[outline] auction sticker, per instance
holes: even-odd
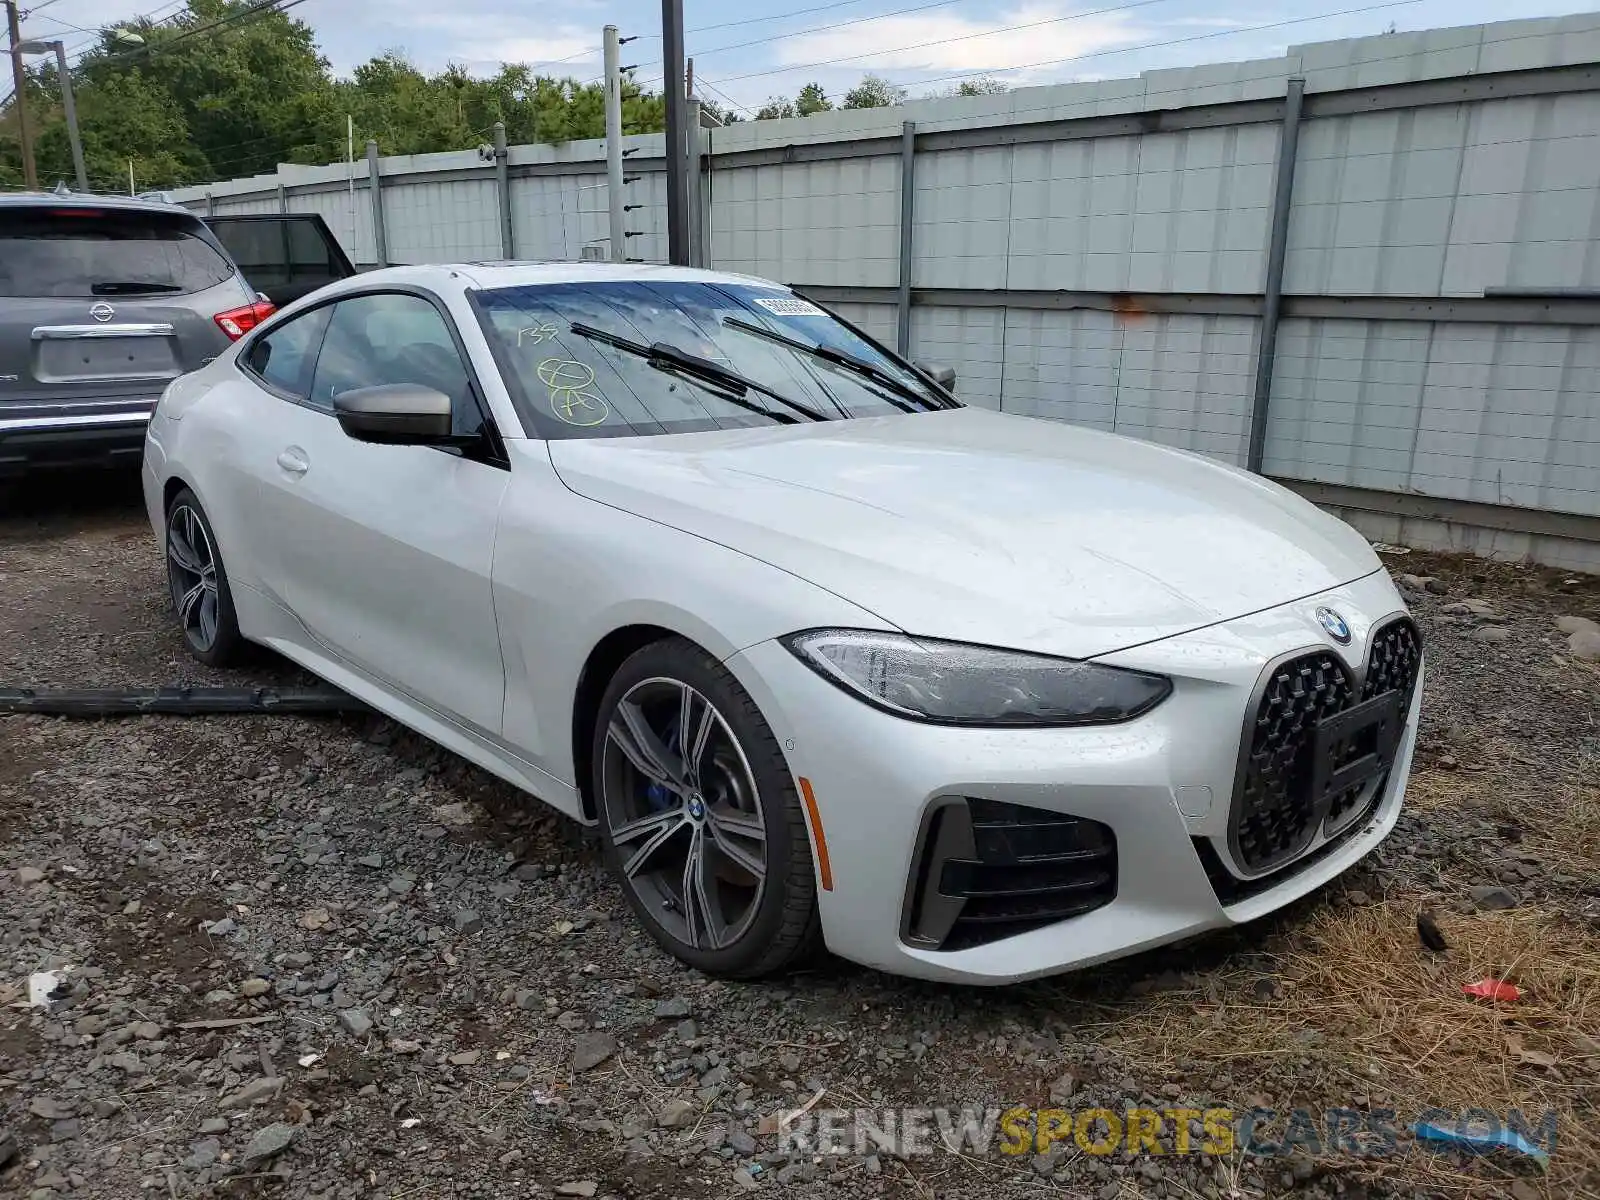
[[[822,316],[826,315],[820,308],[808,301],[798,298],[780,298],[759,297],[753,298],[753,303],[778,316],[797,317]]]

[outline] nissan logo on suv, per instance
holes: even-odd
[[[103,323],[108,322],[115,316],[115,310],[110,304],[103,302],[98,302],[91,307],[89,311],[91,316],[95,321]]]

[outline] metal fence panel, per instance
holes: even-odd
[[[499,220],[494,181],[487,178],[454,181],[410,183],[384,188],[385,219],[390,257],[397,263],[431,263],[500,259],[501,255]]]
[[[1573,521],[1600,519],[1600,321],[1561,289],[1600,289],[1600,14],[1587,14],[1293,46],[1283,58],[1148,72],[1141,76],[731,126],[714,132],[704,181],[708,265],[833,291],[843,313],[893,345],[905,285],[912,356],[953,366],[964,401],[1126,433],[1235,462],[1245,461],[1268,278],[1277,160],[1288,80],[1303,77],[1305,99],[1284,248],[1283,304],[1267,411],[1265,471],[1312,485],[1397,497],[1385,511],[1401,522],[1443,518],[1393,514],[1402,499],[1500,506],[1492,550],[1514,545],[1570,565],[1587,537],[1600,567],[1600,525],[1519,532],[1516,513],[1537,509]],[[474,151],[382,160],[383,201],[393,262],[499,257],[496,186]],[[603,144],[511,147],[511,214],[517,256],[555,261],[608,256]],[[372,262],[371,206],[363,176],[352,223],[341,163],[185,190],[184,203],[221,212],[276,211],[276,185],[287,185],[290,210],[320,211],[358,261]],[[627,258],[662,262],[666,254],[662,137],[628,138]],[[901,271],[902,123],[913,127],[910,269]],[[1541,291],[1546,298],[1502,303],[1495,290]]]
[[[899,191],[898,163],[891,157],[812,162],[713,170],[710,230],[710,259],[721,269],[750,273],[793,283],[893,286],[897,280]]]
[[[912,342],[916,358],[954,367],[957,379],[957,394],[964,403],[999,410],[1002,406],[1002,382],[1004,369],[1006,310],[999,308],[929,308],[912,309]]]
[[[1600,328],[1318,320],[1291,320],[1284,323],[1268,442],[1266,473],[1383,490],[1600,516],[1600,413],[1593,400],[1600,375]]]
[[[1247,441],[1251,369],[1254,359],[1255,323],[1251,318],[1177,315],[1134,316],[1091,310],[1048,312],[1011,310],[1006,317],[1004,410],[1068,421],[1215,456],[1231,462],[1242,462]]]
[[[352,260],[361,265],[376,263],[377,254],[372,229],[372,215],[370,195],[362,182],[357,182],[353,204],[349,190],[324,190],[288,195],[287,208],[293,212],[314,212],[320,214]]]

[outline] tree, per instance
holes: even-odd
[[[767,120],[789,118],[798,115],[795,104],[781,97],[770,97],[764,105],[758,109],[755,115],[755,120]]]
[[[801,116],[808,116],[818,112],[831,110],[833,106],[819,83],[813,82],[804,86],[798,94],[794,107],[797,114]]]
[[[354,119],[358,138],[374,137],[387,155],[467,149],[488,140],[493,123],[504,121],[513,144],[604,137],[603,85],[535,74],[526,64],[508,64],[486,79],[455,65],[430,76],[396,50],[377,55],[343,79],[334,79],[309,26],[255,0],[189,0],[185,10],[157,26],[147,19],[130,23],[145,43],[133,50],[106,31],[72,71],[91,187],[122,190],[130,157],[141,188],[161,189],[210,180],[273,172],[279,162],[328,163],[345,157],[347,114]],[[31,66],[26,89],[29,112],[34,121],[41,180],[73,177],[54,63]],[[623,128],[626,133],[658,132],[665,127],[662,95],[646,91],[628,74],[623,81]],[[20,153],[14,140],[0,136],[0,187],[21,186]],[[0,135],[15,119],[12,107],[0,111]]]
[[[985,75],[974,79],[964,81],[957,86],[926,93],[924,99],[980,96],[1005,93],[1010,90],[1009,85],[991,76]]]
[[[725,106],[711,99],[701,98],[700,102],[703,110],[713,116],[724,126],[739,122],[744,119],[737,110],[730,106]]]
[[[975,79],[964,81],[957,87],[955,94],[959,96],[978,96],[1004,93],[1009,91],[1009,85],[991,76],[984,75]]]
[[[327,60],[320,55],[310,26],[275,9],[265,11],[253,0],[189,0],[187,10],[172,21],[157,25],[145,18],[130,25],[145,43],[132,51],[107,34],[78,64],[82,93],[133,74],[167,93],[188,128],[186,141],[200,151],[207,175],[224,177],[271,172],[281,160],[323,161],[337,156],[344,143],[343,118],[334,104]]]
[[[864,76],[856,87],[847,92],[842,105],[843,109],[858,109],[888,107],[902,104],[908,99],[905,89],[893,84],[879,76],[869,74]]]

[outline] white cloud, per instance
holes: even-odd
[[[503,0],[456,0],[450,8],[429,0],[396,0],[395,22],[410,35],[407,49],[430,60],[440,57],[473,68],[497,69],[502,62],[521,62],[535,65],[571,61],[575,70],[591,59],[598,65],[601,55],[600,30],[567,21],[549,24],[530,21],[526,12],[520,12]],[[560,7],[569,10],[587,7],[587,0],[566,0]],[[538,29],[537,37],[522,32],[532,26]],[[547,5],[543,21],[550,21],[551,12]]]
[[[882,18],[786,40],[777,45],[778,62],[797,67],[845,59],[856,70],[938,70],[969,71],[995,70],[1069,58],[1134,43],[1146,36],[1144,30],[1122,14],[1078,15],[1063,5],[1029,4],[979,20],[952,13],[926,13]]]

